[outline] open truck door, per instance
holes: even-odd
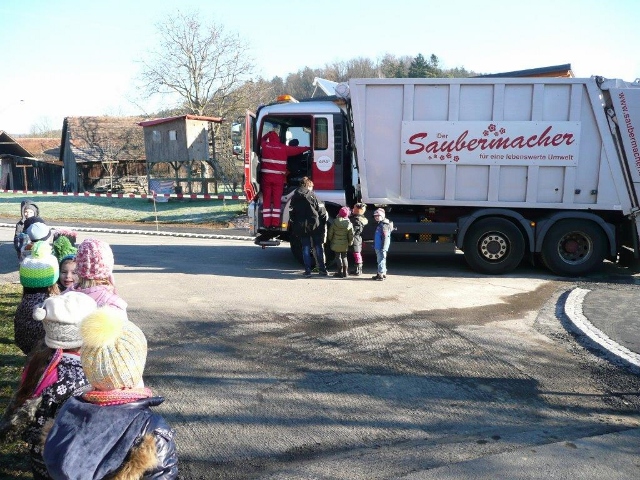
[[[251,202],[256,198],[260,191],[259,175],[258,168],[258,156],[254,149],[254,144],[256,136],[255,127],[256,123],[255,119],[255,115],[252,111],[247,111],[244,123],[243,133],[244,153],[244,190],[247,202]]]

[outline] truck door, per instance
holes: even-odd
[[[259,186],[258,169],[258,157],[254,150],[255,130],[256,120],[253,112],[247,110],[243,129],[244,155],[244,190],[247,202],[251,202],[258,194],[260,190]]]
[[[343,188],[342,161],[341,157],[337,159],[335,150],[333,117],[332,115],[314,117],[313,134],[313,161],[311,173],[315,190],[338,190]]]

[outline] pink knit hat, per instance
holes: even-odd
[[[349,208],[345,206],[344,206],[339,210],[338,215],[338,216],[343,218],[347,218],[350,214],[351,213]]]
[[[112,274],[114,266],[114,258],[112,250],[108,244],[98,239],[89,238],[80,243],[77,249],[76,260],[76,271],[79,277],[93,280],[106,279],[112,279]]]

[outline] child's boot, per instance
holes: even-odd
[[[354,276],[360,276],[362,273],[362,264],[360,263],[358,264],[356,264],[355,267]]]

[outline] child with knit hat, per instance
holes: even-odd
[[[43,437],[43,426],[54,419],[61,406],[69,397],[80,394],[90,388],[82,368],[79,350],[82,344],[80,325],[82,319],[98,308],[96,302],[87,295],[76,292],[70,292],[66,294],[47,298],[40,307],[34,309],[33,318],[42,324],[45,332],[44,343],[33,350],[23,371],[21,383],[3,419],[3,430],[21,433],[24,439],[29,445],[33,475],[35,479],[50,479],[42,457]]]
[[[327,239],[330,244],[330,248],[335,252],[336,258],[337,271],[333,276],[344,278],[348,277],[348,262],[347,253],[349,248],[353,243],[353,227],[349,219],[350,211],[349,207],[342,207],[339,211],[337,217],[330,226],[328,232]]]
[[[76,272],[76,259],[77,249],[72,243],[68,236],[64,235],[60,235],[53,241],[53,247],[54,253],[59,263],[59,274],[58,285],[61,292],[63,292],[72,287],[77,283],[78,279]]]
[[[374,249],[376,253],[377,265],[377,274],[371,277],[373,280],[384,281],[387,276],[387,269],[386,265],[387,257],[387,253],[389,249],[391,237],[391,233],[394,229],[393,224],[386,216],[385,209],[379,208],[373,212],[374,221],[377,223],[374,235]]]
[[[114,258],[112,250],[106,242],[91,237],[78,244],[76,256],[76,272],[78,276],[77,284],[70,289],[84,293],[92,297],[97,303],[99,307],[107,305],[126,311],[127,304],[116,292],[113,276]]]
[[[36,242],[25,259],[21,263],[19,269],[20,281],[23,287],[23,293],[21,301],[16,310],[14,318],[14,337],[16,345],[21,349],[24,354],[28,354],[33,348],[44,336],[44,329],[41,322],[33,320],[33,309],[49,297],[60,293],[57,283],[59,272],[58,260],[52,254],[51,246],[45,242]]]
[[[350,218],[353,226],[354,236],[353,244],[352,245],[355,268],[352,275],[359,276],[362,274],[363,260],[362,253],[362,241],[363,243],[362,235],[364,228],[368,223],[368,219],[364,215],[366,211],[366,204],[362,203],[356,203],[353,208]]]
[[[178,477],[177,455],[173,431],[162,417],[150,409],[164,402],[163,397],[154,397],[152,391],[144,386],[142,377],[146,360],[147,342],[143,332],[120,311],[111,307],[102,307],[84,319],[80,328],[83,344],[81,355],[83,369],[93,389],[77,397],[71,398],[64,404],[46,438],[44,449],[44,459],[50,475],[55,479],[80,478],[94,479],[111,478],[152,478],[173,479]]]
[[[18,260],[21,260],[22,247],[28,242],[28,237],[25,231],[24,224],[27,219],[31,217],[38,216],[39,212],[39,209],[35,203],[30,200],[23,200],[20,207],[21,217],[19,221],[16,224],[14,235],[14,247],[17,254]]]

